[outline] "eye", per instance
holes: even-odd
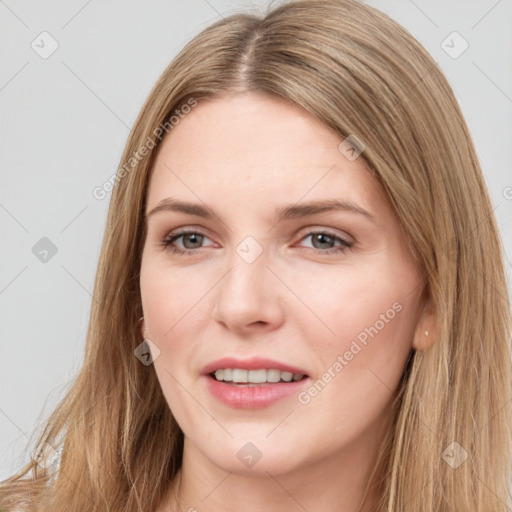
[[[328,254],[343,252],[353,247],[354,243],[330,232],[323,230],[313,231],[301,239],[304,240],[311,237],[314,249],[318,249],[321,253]],[[336,247],[333,247],[332,244],[337,242],[340,244]]]
[[[192,254],[202,246],[202,242],[209,237],[198,231],[184,230],[167,236],[161,241],[161,245],[168,250],[175,254],[183,255],[188,254]],[[311,237],[313,245],[319,246],[313,248],[324,254],[338,253],[343,252],[353,247],[354,243],[328,231],[323,230],[311,231],[300,240],[304,240]],[[176,247],[173,243],[182,238],[184,248]],[[192,245],[192,247],[186,247],[186,245]],[[338,243],[338,246],[331,245]]]
[[[196,249],[201,246],[202,240],[207,239],[206,235],[205,235],[197,231],[188,231],[184,230],[166,237],[162,241],[162,245],[173,253],[180,254],[180,255],[193,253],[195,248]],[[190,240],[193,247],[186,247],[182,249],[173,245],[176,240],[181,239],[179,238],[183,238],[183,242]]]

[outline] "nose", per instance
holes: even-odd
[[[284,285],[276,276],[276,271],[271,263],[264,252],[254,261],[248,262],[235,252],[229,262],[230,266],[227,272],[215,288],[216,295],[212,315],[213,319],[227,328],[240,333],[264,329],[268,330],[276,328],[282,323],[284,316]]]

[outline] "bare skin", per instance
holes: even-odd
[[[165,197],[210,207],[221,219],[208,219],[189,213],[163,210],[149,216],[140,277],[144,318],[141,333],[161,350],[153,365],[167,401],[185,436],[179,496],[170,488],[158,511],[269,511],[376,512],[377,491],[373,488],[362,502],[379,447],[390,420],[390,405],[411,349],[426,349],[435,337],[433,316],[420,300],[423,283],[386,194],[365,167],[362,156],[352,161],[337,147],[344,139],[303,110],[269,96],[248,93],[201,102],[178,123],[162,143],[149,186],[146,215]],[[244,359],[256,356],[270,358],[304,369],[308,376],[299,392],[259,409],[241,409],[221,403],[207,388],[202,370],[207,364],[226,355]],[[285,205],[298,205],[328,199],[349,201],[375,218],[345,208],[278,220],[274,210]],[[250,441],[262,457],[250,468],[237,455]],[[161,244],[182,227],[196,234],[175,239],[167,249]],[[237,247],[262,252],[249,264]],[[311,386],[320,379],[324,385],[315,392]],[[172,248],[189,251],[185,254],[171,253]]]

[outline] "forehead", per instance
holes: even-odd
[[[184,199],[220,202],[238,197],[241,201],[257,201],[261,206],[268,201],[290,202],[299,201],[303,197],[309,200],[342,195],[371,207],[372,202],[384,199],[382,190],[368,171],[361,156],[351,162],[339,148],[343,138],[306,111],[281,99],[261,94],[245,93],[229,97],[204,100],[182,117],[162,142],[151,177],[148,199],[148,208],[167,196],[178,196]]]
[[[176,148],[193,146],[200,151],[189,154],[188,158],[210,158],[214,154],[216,159],[235,160],[251,158],[250,162],[259,163],[274,157],[279,162],[286,157],[287,161],[298,162],[300,156],[319,157],[325,158],[325,151],[336,152],[339,138],[334,132],[305,110],[279,98],[259,93],[242,93],[234,96],[203,100],[188,114],[183,116],[162,143],[163,147],[161,151],[170,150],[176,156]]]

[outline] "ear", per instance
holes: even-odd
[[[140,320],[140,326],[142,339],[146,339],[146,333],[147,329],[144,318],[143,316]]]
[[[428,300],[424,305],[417,323],[412,344],[415,349],[419,351],[428,351],[436,341],[438,336],[437,327],[437,318],[430,300]]]

